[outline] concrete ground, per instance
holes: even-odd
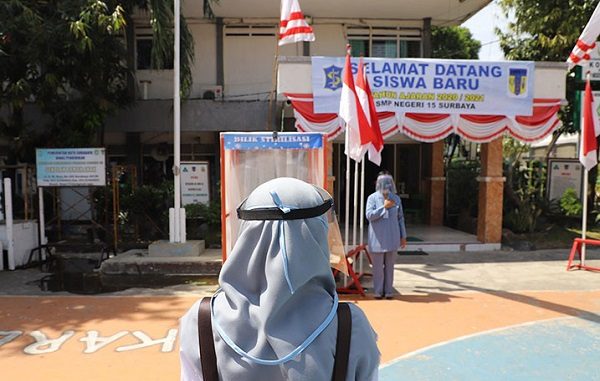
[[[597,369],[600,314],[600,273],[566,270],[568,249],[530,252],[505,251],[484,253],[431,253],[424,255],[399,255],[395,269],[395,287],[399,294],[392,300],[378,301],[369,296],[342,296],[344,300],[355,303],[364,310],[379,336],[379,346],[382,353],[380,380],[600,380]],[[37,269],[0,273],[0,366],[3,380],[56,380],[75,379],[98,380],[178,380],[177,320],[197,298],[214,292],[216,285],[190,284],[154,289],[134,289],[98,296],[86,296],[41,291],[35,281],[44,276]],[[600,266],[600,251],[590,250],[587,257],[590,265]]]

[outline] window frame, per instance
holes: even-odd
[[[357,40],[368,41],[368,49],[369,57],[372,57],[373,47],[373,41],[395,41],[396,45],[396,54],[394,58],[422,58],[423,54],[423,45],[422,30],[419,28],[393,27],[358,26],[349,25],[346,28],[346,36],[348,41]],[[402,42],[409,42],[412,41],[419,41],[419,52],[418,57],[400,57]],[[406,46],[408,52],[408,43]]]
[[[152,61],[151,51],[149,53],[150,61],[148,64],[148,68],[139,68],[139,47],[138,42],[142,40],[151,42],[151,50],[152,48],[153,41],[152,32],[150,29],[137,29],[135,35],[134,49],[135,53],[135,71],[150,71],[155,70],[168,71],[172,71],[173,69],[174,62],[170,61],[164,68],[160,69],[153,69],[151,59]]]

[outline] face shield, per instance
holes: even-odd
[[[392,193],[397,194],[397,193],[393,177],[390,175],[379,175],[376,181],[376,191],[378,191],[383,194],[386,198],[389,193]]]
[[[321,196],[323,203],[315,207],[299,209],[295,209],[287,207],[281,203],[276,193],[272,193],[272,197],[278,206],[262,208],[245,209],[246,199],[241,203],[237,210],[237,215],[240,220],[292,220],[312,218],[325,215],[327,217],[328,229],[328,243],[330,256],[329,261],[331,267],[348,275],[347,264],[345,257],[345,249],[338,222],[335,212],[333,199],[329,193],[320,187],[313,186],[315,190]]]

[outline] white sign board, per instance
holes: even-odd
[[[595,80],[596,81],[600,80],[600,59],[591,59],[588,63],[588,69],[590,72],[590,80],[594,81]],[[585,74],[586,70],[584,68],[583,74],[585,80]]]
[[[106,160],[104,148],[57,148],[55,149],[36,149],[36,162],[37,184],[42,187],[57,186],[106,186]]]
[[[571,188],[575,190],[579,198],[581,199],[583,172],[583,167],[578,160],[560,159],[550,159],[548,163],[549,174],[548,181],[549,181],[548,196],[549,200],[559,200],[567,189]]]
[[[182,206],[198,203],[208,204],[210,200],[209,191],[209,162],[181,162],[181,188]]]
[[[369,81],[377,112],[416,113],[498,115],[532,115],[535,63],[527,61],[513,61],[491,62],[471,60],[405,59],[371,58],[364,58],[365,70]],[[315,113],[338,113],[341,94],[344,57],[312,57],[312,84]],[[352,74],[357,74],[359,58],[352,58]]]

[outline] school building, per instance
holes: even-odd
[[[183,12],[194,38],[195,60],[192,70],[193,82],[189,98],[183,100],[181,109],[182,161],[203,160],[209,161],[213,194],[217,194],[220,170],[219,133],[226,131],[265,131],[277,126],[286,131],[317,131],[331,134],[329,180],[337,204],[342,206],[345,164],[343,152],[344,136],[335,132],[340,127],[337,115],[312,113],[311,56],[344,57],[347,42],[352,46],[354,54],[367,57],[406,58],[426,58],[431,56],[431,31],[433,26],[459,25],[488,4],[490,0],[430,0],[410,1],[380,0],[376,2],[339,0],[301,0],[301,7],[316,35],[316,42],[287,45],[277,48],[276,37],[279,21],[279,0],[221,0],[212,5],[215,18],[204,17],[202,2],[183,1]],[[556,114],[565,93],[565,64],[540,63],[535,66],[534,115],[527,117],[464,118],[457,114],[437,119],[420,115],[390,115],[382,121],[385,138],[382,167],[393,173],[407,210],[414,215],[414,221],[424,226],[443,227],[446,189],[444,167],[444,139],[451,133],[460,135],[463,139],[480,143],[481,172],[479,176],[479,208],[477,236],[469,238],[471,244],[491,244],[490,248],[498,248],[501,239],[503,182],[502,167],[502,135],[506,133],[526,141],[537,140],[549,134],[560,123]],[[140,183],[152,183],[172,177],[173,153],[173,70],[150,70],[151,29],[149,15],[140,10],[134,17],[136,50],[136,103],[106,121],[102,143],[107,149],[109,163],[135,165]],[[367,165],[367,185],[373,181],[379,168]],[[269,100],[276,77],[278,86],[271,111]],[[432,230],[443,235],[447,230]]]

